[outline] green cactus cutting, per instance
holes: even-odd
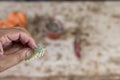
[[[43,56],[45,52],[45,48],[41,48],[40,46],[37,46],[34,50],[32,55],[29,56],[26,60],[26,61],[30,61],[38,57],[39,57]]]

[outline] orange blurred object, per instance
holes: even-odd
[[[18,18],[16,12],[12,12],[8,14],[7,19],[9,21],[13,23],[11,24],[17,25],[19,21],[18,22]]]
[[[4,24],[6,27],[16,27],[16,25],[9,21],[5,21]]]
[[[8,20],[0,20],[0,28],[7,28],[20,26],[21,27],[25,27],[26,25],[26,17],[24,13],[22,12],[12,12],[8,14],[7,19]]]
[[[0,25],[1,27],[4,23],[5,22],[0,20]]]
[[[7,21],[0,21],[0,28],[4,28],[13,27],[15,26],[11,23]]]
[[[26,23],[26,18],[24,13],[22,12],[12,12],[8,14],[7,19],[9,22],[13,23],[13,25],[24,27],[25,27]]]
[[[26,23],[26,18],[24,13],[18,13],[19,21],[19,25],[25,27]]]

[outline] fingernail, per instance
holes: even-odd
[[[35,49],[37,46],[35,42],[34,47]]]
[[[36,44],[34,44],[30,47],[33,49],[37,47]]]

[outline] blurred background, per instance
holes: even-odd
[[[50,2],[45,2],[45,0],[41,2],[22,2],[24,1],[31,1],[29,0],[19,0],[21,2],[13,2],[15,1],[19,1],[17,0],[11,0],[12,2],[0,2],[0,19],[2,20],[6,19],[7,15],[11,13],[12,15],[15,12],[22,14],[24,14],[24,18],[23,16],[22,19],[24,23],[21,22],[21,26],[27,29],[31,34],[36,41],[36,43],[40,45],[41,47],[45,47],[46,51],[43,57],[40,57],[36,59],[29,62],[25,61],[1,73],[0,74],[0,80],[104,80],[111,80],[120,79],[119,74],[120,76],[120,34],[120,9],[120,2],[111,2],[107,1],[95,2],[85,1],[69,2],[58,0],[62,2],[58,2],[56,1]]]

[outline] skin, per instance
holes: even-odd
[[[16,27],[17,28],[12,28],[0,29],[0,72],[1,72],[11,67],[16,65],[17,64],[29,57],[29,55],[31,55],[30,51],[36,47],[35,41],[33,39],[25,29]]]

